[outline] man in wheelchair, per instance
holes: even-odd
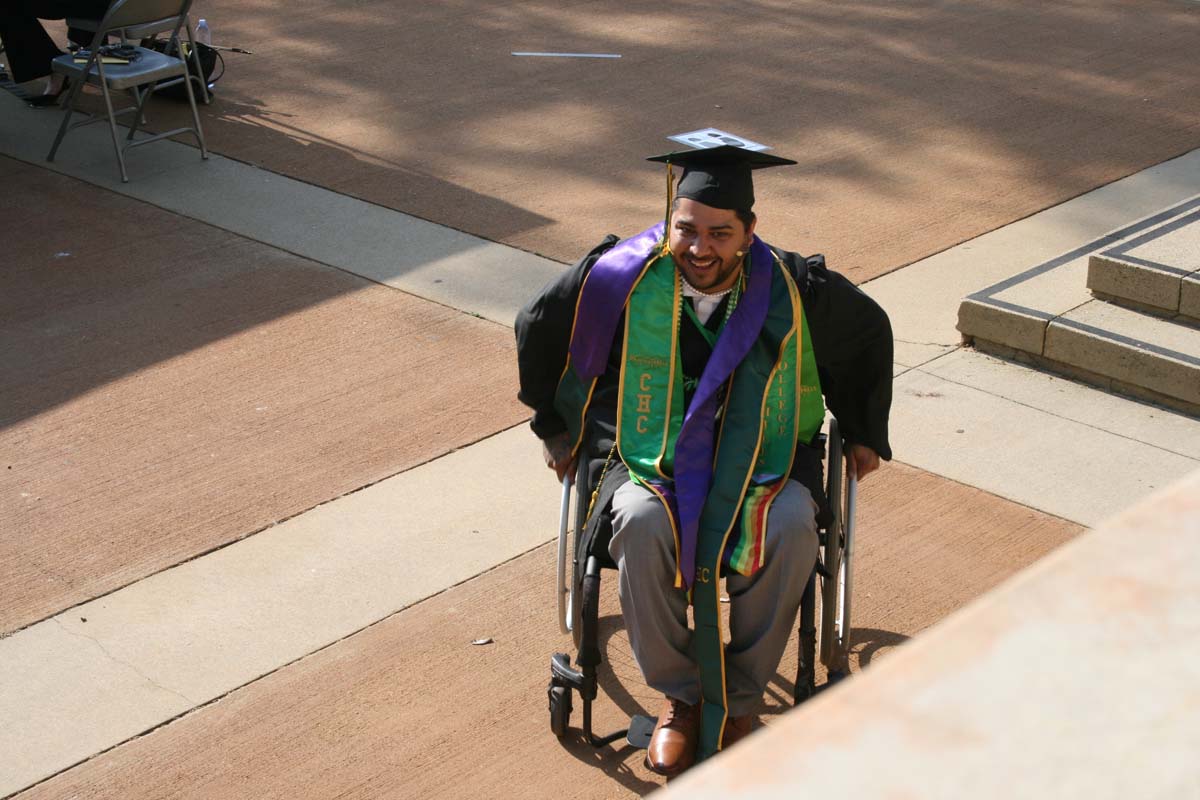
[[[668,196],[668,220],[624,241],[609,236],[522,309],[516,321],[521,399],[534,410],[531,428],[543,442],[546,462],[562,479],[582,457],[593,491],[588,526],[612,523],[607,551],[619,571],[619,596],[632,650],[648,685],[666,696],[646,754],[648,767],[672,776],[748,734],[767,682],[778,666],[817,554],[816,513],[821,490],[821,447],[817,446],[827,404],[840,423],[849,468],[861,479],[890,457],[887,428],[891,398],[892,336],[888,318],[880,307],[843,277],[826,269],[822,255],[807,257],[773,248],[757,237],[751,170],[796,162],[731,146],[654,157],[667,165],[670,188],[675,165],[684,168],[673,197]],[[724,576],[730,601],[729,643],[721,638],[719,581]],[[694,630],[688,625],[688,602],[693,606]]]

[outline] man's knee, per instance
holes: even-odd
[[[767,559],[782,557],[790,561],[815,560],[818,544],[815,503],[808,489],[796,481],[789,481],[772,503],[768,516],[767,547]]]
[[[674,534],[669,516],[661,501],[650,491],[630,481],[615,492],[613,499],[613,536],[609,545],[609,552],[614,561],[619,563],[622,557],[632,557],[639,560],[670,558],[673,565],[674,553]]]

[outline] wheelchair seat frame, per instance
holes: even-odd
[[[603,660],[598,646],[598,616],[601,564],[596,555],[576,553],[587,518],[589,497],[587,458],[580,457],[575,478],[564,476],[560,510],[557,571],[555,588],[558,623],[562,634],[570,633],[577,653],[574,668],[567,653],[554,653],[551,659],[551,680],[547,690],[552,731],[559,739],[568,734],[574,691],[579,693],[583,706],[582,733],[593,747],[602,747],[624,736],[632,746],[646,748],[656,720],[644,715],[634,715],[628,728],[598,737],[592,729],[592,704],[598,693],[597,671]],[[825,484],[830,523],[818,529],[819,548],[815,567],[805,588],[799,613],[799,657],[793,700],[796,705],[849,674],[854,539],[857,481],[847,465],[837,420],[831,417],[828,435],[822,435],[828,446]],[[821,687],[816,686],[815,666],[819,633],[820,659],[827,669],[827,682]],[[820,628],[815,623],[819,581],[821,616]],[[567,567],[568,552],[572,554],[570,576]]]

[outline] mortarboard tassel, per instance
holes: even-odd
[[[673,169],[673,165],[670,160],[666,160],[667,174],[666,207],[664,219],[664,226],[663,240],[661,246],[661,255],[666,255],[669,251],[669,242],[670,220],[672,211],[674,187],[675,185]]]

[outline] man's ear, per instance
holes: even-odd
[[[747,247],[752,240],[757,221],[757,217],[753,217],[747,227]]]

